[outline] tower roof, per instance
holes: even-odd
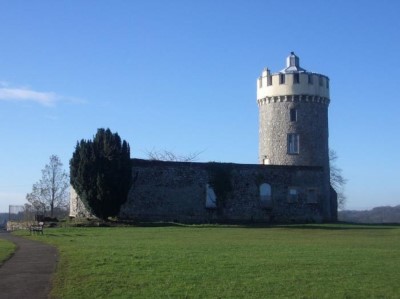
[[[300,67],[300,61],[298,56],[296,56],[294,52],[291,52],[289,56],[287,57],[286,62],[286,68],[285,68],[279,72],[283,73],[287,73],[302,72],[306,72],[306,70]]]

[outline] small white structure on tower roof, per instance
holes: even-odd
[[[282,70],[281,69],[281,73],[285,73],[302,72],[306,72],[306,70],[302,69],[300,66],[300,61],[299,57],[294,54],[294,52],[290,52],[292,53],[287,57],[286,62],[286,68]]]

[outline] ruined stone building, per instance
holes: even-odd
[[[121,208],[119,217],[141,221],[169,221],[193,223],[224,222],[261,222],[266,223],[319,222],[337,221],[337,196],[330,183],[328,135],[329,78],[324,75],[307,71],[300,67],[299,58],[292,52],[287,58],[286,67],[279,72],[273,73],[268,69],[264,69],[261,76],[257,80],[257,102],[259,109],[259,164],[209,163],[169,162],[132,159],[132,186],[126,202]],[[71,217],[85,211],[75,193],[71,191]]]

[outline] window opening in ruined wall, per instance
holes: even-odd
[[[272,206],[272,198],[271,185],[267,183],[262,183],[259,188],[261,205],[262,208],[271,208]]]
[[[315,188],[309,188],[307,191],[307,203],[316,203],[318,202],[317,197],[317,189]]]
[[[313,76],[314,75],[310,74],[308,76],[308,84],[313,84]]]
[[[295,134],[291,133],[292,134],[288,134],[287,143],[288,143],[287,146],[288,154],[299,154],[299,134]]]
[[[215,193],[212,187],[208,184],[206,184],[206,200],[205,207],[208,209],[216,209],[217,207],[217,198]]]
[[[290,203],[294,203],[298,201],[298,189],[295,187],[289,187],[288,190],[288,202]]]

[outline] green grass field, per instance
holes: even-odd
[[[11,242],[1,239],[0,240],[0,265],[1,265],[3,261],[7,259],[14,251],[15,249],[15,245]]]
[[[110,228],[69,228],[47,229],[44,236],[34,236],[29,238],[38,239],[57,246],[61,254],[61,260],[57,270],[52,294],[56,298],[285,298],[400,298],[400,227],[393,226],[310,225],[306,226],[287,226],[264,228],[253,227],[213,226],[128,227]]]

